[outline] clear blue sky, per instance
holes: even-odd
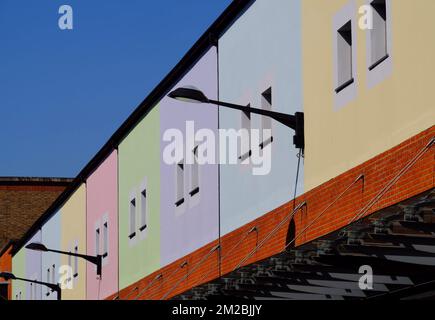
[[[174,66],[231,1],[227,0],[52,0],[0,0],[0,176],[60,176],[73,177],[79,172],[128,116]],[[64,4],[71,5],[74,11],[74,31],[61,31],[58,27],[58,8]]]

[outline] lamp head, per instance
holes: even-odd
[[[16,279],[15,275],[13,273],[7,272],[1,272],[0,274],[0,278],[2,278],[6,280],[6,281],[11,280],[12,280]]]
[[[192,86],[187,86],[185,87],[181,87],[176,89],[167,95],[169,96],[169,97],[180,101],[194,103],[207,103],[210,101],[209,100],[202,91]]]
[[[26,246],[26,250],[27,249],[38,251],[47,252],[48,250],[42,243],[38,243],[34,242],[36,243],[31,243]]]

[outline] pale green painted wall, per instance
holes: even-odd
[[[121,290],[157,270],[161,267],[160,258],[160,117],[158,105],[132,130],[119,146],[119,255],[119,286]],[[145,232],[139,231],[140,211],[139,195],[146,180],[148,207],[147,228]],[[137,220],[136,236],[132,242],[129,238],[129,207],[132,193],[136,196],[137,207],[136,222]]]
[[[16,253],[12,260],[12,272],[15,276],[19,277],[26,278],[25,258],[26,254],[25,249],[21,249],[20,251]],[[22,296],[22,300],[26,300],[26,283],[22,281],[13,281],[12,284],[12,299],[16,301],[16,294],[17,296],[21,290]]]

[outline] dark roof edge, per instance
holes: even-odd
[[[0,257],[2,257],[9,249],[9,248],[13,247],[16,243],[16,241],[14,240],[10,240],[2,247],[4,248],[0,248]],[[0,270],[1,271],[6,271],[4,270]],[[11,271],[10,269],[9,271]]]
[[[40,228],[72,195],[95,169],[115,150],[123,139],[134,127],[142,118],[148,112],[157,104],[172,86],[176,84],[179,80],[208,49],[216,44],[218,38],[239,16],[243,12],[256,0],[233,0],[233,1],[184,56],[181,60],[133,112],[77,176],[67,189],[63,192],[47,210],[32,226],[14,246],[11,253],[14,256],[24,245]]]
[[[49,177],[51,178],[45,177],[0,177],[0,186],[63,186],[67,186],[75,179],[71,178],[55,178]]]

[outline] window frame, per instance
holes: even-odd
[[[338,111],[356,98],[358,81],[356,76],[357,66],[357,34],[358,20],[357,22],[358,12],[357,5],[355,0],[350,0],[333,16],[332,31],[333,65],[333,88],[331,88],[331,95],[333,95],[334,105],[334,111]],[[338,48],[340,36],[339,31],[350,22],[350,32],[351,46],[350,50],[351,56],[351,76],[346,82],[340,83],[339,72],[339,48]]]
[[[178,208],[182,206],[185,202],[185,197],[184,193],[185,187],[185,183],[186,167],[185,160],[183,157],[175,166],[175,206]]]
[[[136,224],[137,208],[137,204],[136,197],[130,197],[129,206],[129,234],[128,236],[130,240],[134,239],[136,236]]]
[[[251,143],[252,117],[252,113],[248,111],[240,111],[240,125],[241,131],[240,146],[239,155],[240,153],[239,159],[242,164],[247,162],[246,161],[252,156]],[[251,103],[246,105],[247,108],[251,108]]]
[[[367,42],[366,51],[367,83],[368,90],[373,88],[384,81],[388,77],[392,74],[393,70],[393,35],[392,22],[393,18],[392,13],[392,9],[393,1],[389,0],[385,0],[386,10],[386,26],[385,24],[386,32],[386,45],[387,55],[377,61],[373,61],[372,56],[372,30],[368,29],[366,31],[366,44]],[[373,0],[365,0],[366,5],[372,7]]]
[[[142,232],[146,230],[148,225],[148,190],[145,186],[140,193],[140,226],[139,231]]]
[[[198,162],[198,153],[199,145],[198,145],[193,148],[192,152],[193,154],[193,159],[192,157],[193,162],[190,169],[190,191],[189,193],[190,197],[194,197],[200,193],[200,166]]]
[[[273,143],[273,132],[272,127],[273,123],[271,118],[270,117],[262,116],[261,121],[262,128],[261,135],[261,142],[259,146],[261,151],[262,150],[269,145]],[[261,109],[269,111],[273,111],[273,89],[271,85],[270,87],[265,90],[261,95]],[[265,137],[264,132],[264,130],[270,130],[270,135],[269,137]]]

